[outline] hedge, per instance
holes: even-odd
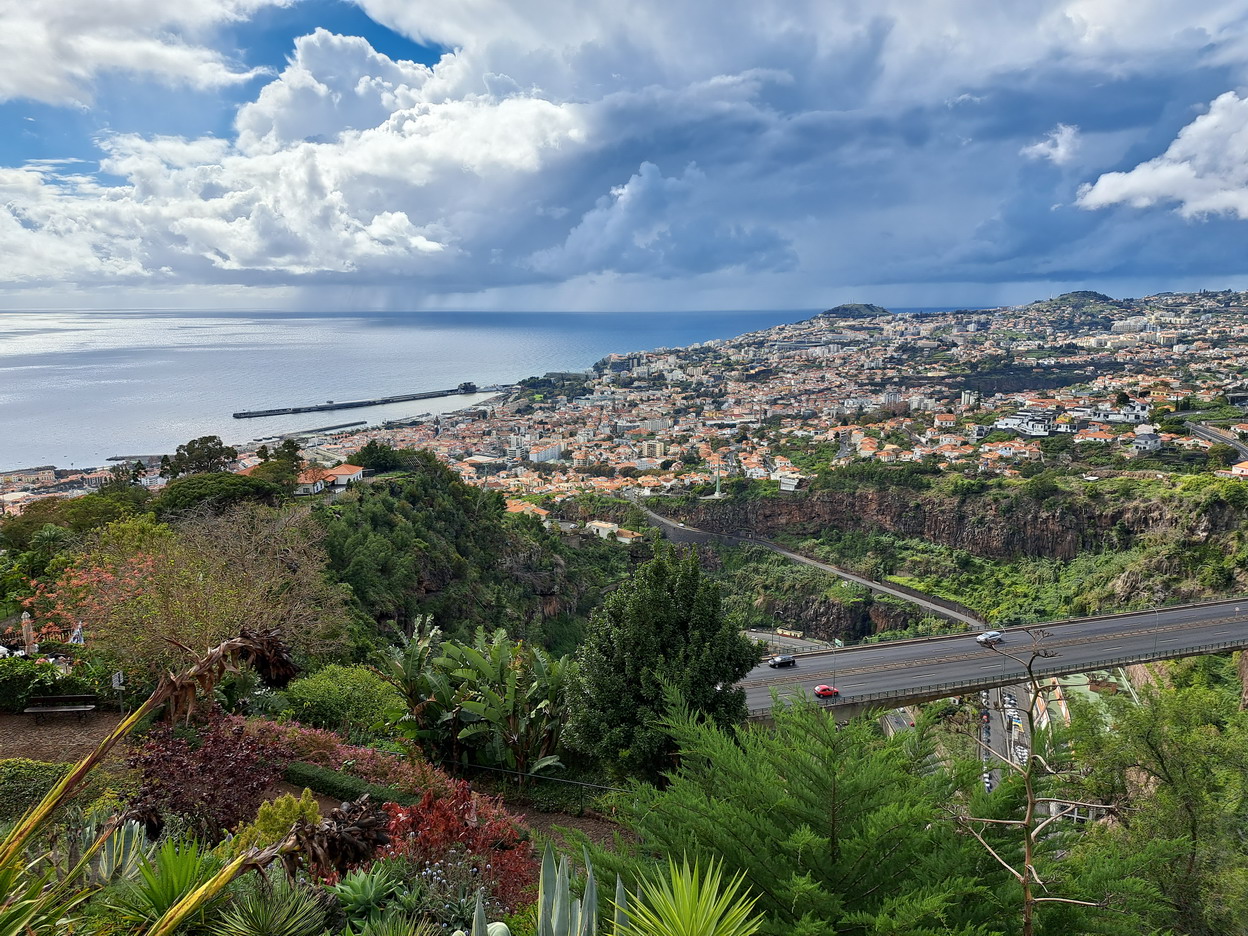
[[[26,657],[7,657],[0,660],[0,710],[19,714],[27,703],[27,699],[32,695],[54,694],[60,679],[60,672],[56,666],[50,663],[39,663]]]
[[[416,805],[423,797],[404,794],[395,788],[369,783],[344,772],[302,762],[294,762],[285,770],[284,779],[296,787],[306,787],[317,793],[343,802],[352,801],[367,793],[374,802],[382,803],[390,802],[402,805]]]
[[[73,765],[69,763],[51,763],[19,758],[0,760],[0,821],[7,821],[19,818],[46,795],[59,780],[63,778]]]

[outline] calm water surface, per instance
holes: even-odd
[[[109,456],[168,452],[189,439],[215,433],[229,442],[358,420],[379,421],[459,408],[481,397],[453,397],[357,409],[245,420],[232,419],[231,412],[444,389],[469,379],[480,385],[507,383],[552,370],[583,370],[609,353],[683,346],[807,318],[812,311],[669,313],[457,313],[308,316],[261,313],[90,312],[0,313],[0,469],[52,464],[62,467],[102,466]]]

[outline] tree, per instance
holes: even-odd
[[[734,685],[758,663],[757,650],[723,614],[718,587],[703,577],[695,554],[661,549],[654,559],[642,565],[592,616],[576,659],[580,669],[570,685],[570,720],[567,731],[568,744],[621,773],[654,778],[673,765],[674,744],[660,723],[666,711],[665,686],[677,689],[687,704],[722,726],[738,723],[746,716],[744,692]]]
[[[1130,900],[1136,910],[1155,904],[1156,891],[1134,873],[1140,869],[1106,856],[1101,865],[1118,864],[1119,874],[1070,874],[1079,861],[1068,861],[1072,836],[1064,834],[1060,824],[1069,822],[1079,808],[1095,809],[1104,806],[1103,801],[1085,802],[1061,794],[1060,783],[1077,775],[1065,746],[1056,742],[1053,733],[1040,731],[1038,713],[1044,690],[1035,674],[1036,661],[1059,656],[1058,652],[1043,645],[1049,632],[1036,630],[1028,632],[1032,645],[1018,653],[1009,653],[994,643],[991,649],[1023,667],[1030,703],[1024,711],[1026,755],[1019,760],[998,753],[980,739],[978,724],[973,734],[983,753],[996,758],[1008,781],[1013,781],[1016,802],[1007,813],[995,807],[987,816],[976,816],[963,804],[950,804],[948,811],[961,830],[974,837],[1017,884],[1020,907],[1020,933],[1025,936],[1043,932],[1042,922],[1055,925],[1054,912],[1062,915],[1057,932],[1091,932],[1089,923],[1097,922],[1099,931],[1117,931],[1116,921],[1088,921],[1076,926],[1071,912],[1103,911]],[[1136,854],[1158,859],[1159,851],[1146,847]],[[1091,888],[1105,888],[1093,897]]]
[[[1122,698],[1103,698],[1104,710],[1086,706],[1075,709],[1074,754],[1087,769],[1080,787],[1083,795],[1114,805],[1121,818],[1112,847],[1127,854],[1159,843],[1170,846],[1170,860],[1149,863],[1148,874],[1175,909],[1178,921],[1174,931],[1199,936],[1243,932],[1248,906],[1248,859],[1241,833],[1248,818],[1248,720],[1230,695],[1204,688],[1160,689],[1152,686],[1141,689],[1139,705]]]
[[[256,502],[273,505],[280,499],[282,492],[279,486],[265,479],[226,472],[213,472],[193,475],[177,479],[168,484],[154,503],[157,514],[164,516],[206,508],[213,511],[224,511],[242,502]]]
[[[1210,469],[1223,468],[1240,460],[1238,450],[1227,444],[1218,443],[1210,446],[1206,453]]]
[[[744,876],[759,897],[755,908],[767,918],[761,931],[769,936],[821,936],[828,933],[880,934],[893,933],[980,936],[1001,908],[987,896],[1001,875],[986,862],[978,861],[972,843],[939,818],[940,804],[957,794],[947,775],[922,767],[936,752],[932,733],[920,730],[885,738],[871,719],[856,719],[840,730],[826,712],[808,703],[775,706],[772,729],[724,728],[679,709],[667,723],[682,756],[665,789],[644,785],[617,800],[621,819],[645,846],[607,851],[591,845],[594,868],[620,874],[627,882],[649,876],[656,855],[683,855],[704,865],[718,860],[726,877]]]
[[[1123,407],[1128,405],[1132,402],[1130,396],[1124,391],[1119,391],[1115,397],[1114,404],[1117,407]]]
[[[52,623],[68,631],[81,621],[89,644],[111,657],[138,680],[153,679],[185,659],[186,650],[210,646],[243,628],[274,630],[305,656],[321,656],[338,651],[347,622],[343,594],[324,578],[325,559],[316,539],[319,529],[303,510],[277,512],[246,505],[221,516],[200,516],[174,526],[158,523],[150,515],[117,522],[96,533],[53,582],[41,583],[28,605],[38,624]]]
[[[350,463],[379,472],[387,472],[415,467],[416,460],[411,450],[401,450],[376,440],[371,440],[350,457]]]
[[[223,471],[238,455],[237,450],[232,447],[224,445],[220,437],[215,435],[201,437],[179,446],[173,457],[163,456],[161,463],[161,475],[170,478],[175,478],[183,475]]]

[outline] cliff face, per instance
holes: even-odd
[[[864,637],[890,630],[903,629],[918,622],[922,615],[917,607],[881,602],[870,599],[848,603],[843,603],[824,596],[808,596],[792,595],[769,601],[766,609],[787,627],[801,630],[806,637],[830,642],[837,639],[850,643],[857,642]]]
[[[1042,503],[1022,497],[975,495],[957,497],[894,489],[864,490],[852,492],[820,491],[749,501],[703,501],[675,513],[684,521],[708,530],[725,533],[747,530],[766,536],[784,533],[815,536],[827,528],[867,532],[888,532],[907,537],[915,537],[991,559],[1046,557],[1068,560],[1083,552],[1128,547],[1142,536],[1154,534],[1197,543],[1244,526],[1244,513],[1221,503],[1199,510],[1147,501],[1116,501],[1109,499],[1055,499]]]

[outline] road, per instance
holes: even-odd
[[[663,531],[666,537],[676,542],[701,542],[716,541],[732,545],[753,545],[768,549],[793,561],[818,568],[840,578],[863,586],[875,592],[889,595],[917,605],[936,615],[960,622],[975,629],[984,626],[981,620],[954,603],[889,584],[875,581],[849,571],[799,554],[763,538],[737,536],[706,531],[659,515],[637,500],[633,502]]]
[[[1185,425],[1190,431],[1195,436],[1217,444],[1229,445],[1235,448],[1242,459],[1248,459],[1248,445],[1241,441],[1232,433],[1224,433],[1214,428],[1186,421]]]
[[[979,646],[971,634],[851,647],[833,651],[799,655],[796,667],[774,670],[761,663],[742,682],[750,711],[761,716],[770,710],[773,690],[782,698],[793,695],[810,698],[813,686],[823,683],[836,686],[841,692],[832,708],[855,702],[890,706],[975,689],[1024,683],[1025,667],[1008,654],[1027,660],[1032,643],[1025,628],[1007,630],[1005,640],[997,649]],[[1050,635],[1040,644],[1051,657],[1034,661],[1037,676],[1084,672],[1121,663],[1170,658],[1248,646],[1248,598],[1032,626],[1031,630],[1043,629]]]

